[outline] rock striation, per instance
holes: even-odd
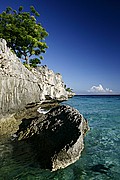
[[[14,112],[22,109],[28,105],[33,104],[40,103],[47,100],[56,100],[61,101],[66,100],[68,99],[68,95],[65,89],[64,88],[64,84],[62,80],[62,76],[58,73],[56,74],[51,70],[49,70],[47,66],[42,66],[37,68],[30,71],[25,67],[11,50],[11,49],[7,47],[6,42],[4,39],[0,39],[0,114],[4,114]]]
[[[21,125],[20,123],[19,129],[15,135],[18,147],[16,148],[15,149],[13,153],[18,153],[16,152],[21,151],[20,148],[21,142],[22,144],[22,152],[24,153],[29,145],[29,157],[34,157],[40,165],[40,167],[45,169],[49,169],[52,171],[54,171],[61,168],[64,168],[78,160],[84,147],[83,139],[85,135],[89,128],[87,122],[79,112],[75,109],[69,106],[63,105],[56,107],[52,109],[45,115],[31,119],[23,119]],[[23,159],[29,159],[24,157],[23,157]],[[32,155],[30,155],[31,151]]]

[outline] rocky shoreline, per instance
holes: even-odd
[[[88,130],[88,123],[78,111],[70,106],[61,105],[53,108],[47,113],[45,114],[39,114],[38,116],[34,117],[28,119],[24,118],[21,123],[18,130],[14,135],[15,139],[14,140],[15,149],[14,150],[14,154],[20,152],[20,147],[22,147],[22,151],[21,156],[22,158],[26,157],[27,158],[25,153],[28,148],[29,150],[29,157],[33,158],[33,155],[36,161],[40,166],[40,168],[47,169],[51,169],[49,170],[54,171],[61,168],[64,168],[78,160],[84,147],[83,139],[85,135]]]
[[[55,74],[52,70],[49,70],[47,66],[42,66],[35,69],[34,68],[30,71],[26,68],[24,66],[16,56],[7,46],[5,40],[0,39],[0,136],[10,140],[13,146],[13,154],[21,154],[20,158],[24,160],[25,157],[21,155],[24,154],[25,156],[29,155],[29,159],[31,163],[38,163],[40,166],[40,168],[49,169],[52,171],[62,168],[66,167],[77,160],[79,158],[84,147],[84,137],[89,128],[87,122],[81,114],[76,110],[70,106],[60,105],[60,102],[67,100],[75,94],[71,92],[69,93],[65,90],[64,83],[62,80],[62,76],[58,73]],[[47,111],[46,112],[42,112],[41,108]],[[16,155],[15,158],[20,157]],[[31,158],[35,160],[32,162]]]

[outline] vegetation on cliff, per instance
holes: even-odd
[[[70,88],[65,85],[64,86],[65,90],[70,93],[75,93],[72,91],[74,90]]]
[[[48,34],[45,29],[44,29],[40,23],[37,23],[37,21],[35,17],[39,16],[39,14],[32,5],[31,7],[30,5],[30,12],[23,12],[23,8],[21,5],[18,10],[19,11],[14,10],[10,7],[7,7],[5,11],[3,11],[0,15],[0,37],[1,39],[5,39],[7,43],[7,46],[11,48],[12,52],[16,54],[18,58],[20,58],[27,69],[34,72],[33,67],[37,67],[41,62],[41,60],[44,57],[40,55],[45,52],[48,47],[45,41],[45,39],[48,35]],[[71,97],[74,95],[73,91],[71,88],[67,88],[65,84],[65,87],[64,87],[67,92],[68,96]],[[2,43],[2,46],[4,46],[4,43]],[[5,64],[5,63],[6,62],[2,63]]]
[[[21,5],[18,10],[19,11],[14,10],[10,7],[7,7],[5,11],[3,11],[0,15],[0,38],[2,38],[6,40],[7,41],[7,45],[12,48],[12,49],[18,57],[26,61],[24,62],[27,64],[31,63],[30,64],[34,67],[38,65],[36,64],[40,64],[41,60],[42,58],[43,60],[43,56],[41,56],[41,53],[45,53],[46,48],[48,48],[47,43],[46,45],[45,39],[48,35],[48,34],[45,29],[44,29],[40,23],[37,23],[37,21],[35,17],[39,16],[39,14],[32,5],[30,8],[30,12],[23,12],[23,8]]]

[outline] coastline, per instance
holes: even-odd
[[[0,111],[1,115],[0,120],[0,134],[3,138],[3,142],[9,141],[13,149],[11,153],[15,154],[17,151],[15,158],[18,158],[18,154],[21,153],[21,147],[26,159],[27,154],[26,151],[27,147],[30,161],[31,162],[32,155],[35,156],[35,160],[37,164],[40,164],[40,167],[44,169],[49,169],[52,171],[62,168],[64,168],[78,160],[84,147],[84,137],[89,129],[88,123],[86,119],[75,109],[69,106],[61,105],[59,103],[67,100],[75,95],[70,88],[65,89],[65,86],[62,77],[59,73],[55,73],[46,66],[42,66],[28,70],[20,61],[11,51],[6,45],[6,41],[0,38],[0,64],[2,68],[0,68],[0,76],[1,80],[0,91],[0,98],[1,96],[0,107],[1,105]],[[20,159],[24,161],[24,156]]]

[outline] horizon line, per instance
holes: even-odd
[[[75,96],[83,96],[81,95],[86,96],[117,96],[115,95],[120,96],[120,94],[75,94]]]

